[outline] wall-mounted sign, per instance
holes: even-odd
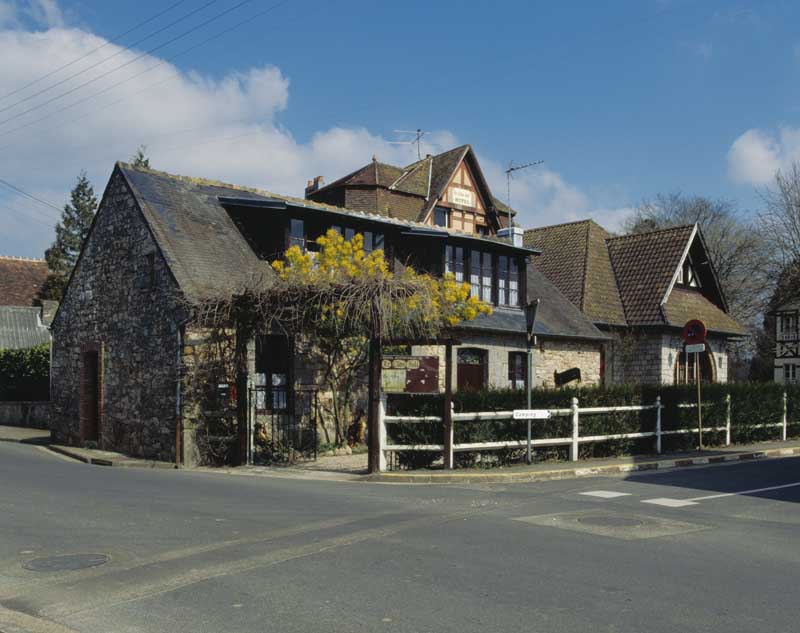
[[[457,187],[450,187],[448,195],[449,202],[469,207],[475,207],[475,202],[474,193],[469,190]]]
[[[581,382],[581,373],[580,368],[575,367],[575,368],[568,369],[563,372],[554,372],[554,382],[557,387],[567,384],[573,381]]]
[[[439,389],[439,358],[435,356],[385,356],[382,361],[381,384],[382,390],[386,393],[437,393]]]

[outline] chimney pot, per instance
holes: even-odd
[[[307,185],[305,189],[305,197],[308,198],[312,194],[322,187],[324,181],[323,176],[317,176],[310,180],[307,181]]]

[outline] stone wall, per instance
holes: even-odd
[[[683,341],[677,333],[630,331],[621,332],[616,331],[611,333],[613,338],[606,346],[606,384],[642,383],[653,384],[674,384],[675,362],[683,347]],[[707,342],[713,358],[715,382],[725,383],[728,379],[728,345],[726,339],[719,337],[710,337]]]
[[[595,385],[600,383],[600,342],[559,339],[540,339],[539,346],[534,349],[534,386],[554,387],[554,371],[562,372],[577,366],[581,371],[583,385]],[[465,333],[460,337],[461,345],[454,346],[452,385],[457,390],[457,350],[464,347],[486,349],[488,357],[488,384],[489,388],[504,389],[509,388],[508,370],[509,352],[526,352],[525,339],[523,335]],[[437,355],[440,360],[440,389],[444,390],[445,347],[441,346],[413,346],[412,353],[420,355]]]
[[[23,427],[30,428],[45,429],[49,429],[50,407],[50,401],[0,401],[0,425]]]
[[[100,365],[99,447],[131,455],[162,460],[174,460],[179,347],[179,314],[174,281],[123,178],[116,173],[108,186],[93,227],[53,325],[52,400],[51,427],[56,441],[79,445],[87,440],[81,436],[80,413],[80,378],[86,349],[97,349]]]

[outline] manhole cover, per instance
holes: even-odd
[[[109,556],[102,554],[76,554],[74,555],[65,555],[32,559],[23,564],[24,568],[32,571],[43,572],[72,571],[99,566],[104,564],[109,561]]]
[[[604,527],[638,527],[643,525],[642,521],[634,518],[613,516],[584,516],[577,519],[579,523],[593,526]]]

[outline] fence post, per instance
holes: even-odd
[[[662,435],[661,433],[662,429],[661,410],[662,408],[660,395],[658,395],[656,399],[656,448],[657,454],[661,454],[662,450]]]
[[[726,398],[726,446],[730,446],[731,442],[731,395],[727,393]]]
[[[570,452],[570,457],[571,461],[578,461],[579,451],[579,409],[577,397],[573,397],[571,406],[572,412],[572,442]]]
[[[383,472],[387,470],[386,456],[387,434],[385,419],[386,415],[387,397],[385,393],[381,391],[378,410],[378,440],[379,444],[378,467],[379,472]]]
[[[787,393],[785,390],[783,393],[783,404],[782,427],[782,440],[785,442],[787,439],[787,409],[788,411]]]

